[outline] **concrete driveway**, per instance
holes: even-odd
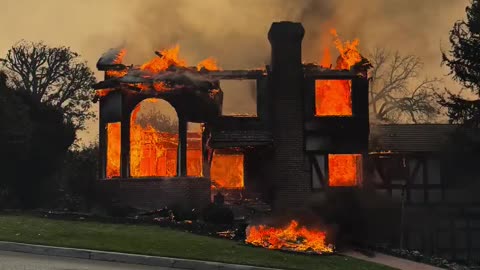
[[[0,270],[108,270],[112,269],[119,270],[161,270],[172,269],[174,268],[154,267],[137,265],[118,263],[114,263],[99,261],[80,259],[61,257],[54,257],[38,255],[34,255],[25,253],[10,252],[0,251]]]

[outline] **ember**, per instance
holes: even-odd
[[[315,82],[316,94],[316,116],[352,116],[351,82],[348,80],[318,80]],[[333,35],[335,47],[336,47],[340,54],[337,59],[335,70],[349,70],[354,65],[362,60],[362,58],[357,48],[359,42],[357,39],[352,42],[347,41],[343,43],[339,38],[335,30],[331,30],[331,34]],[[324,68],[329,68],[331,56],[328,47],[326,46],[321,64]]]
[[[270,249],[287,250],[291,251],[306,252],[321,254],[333,252],[333,245],[327,245],[325,240],[326,236],[325,232],[317,230],[311,230],[299,225],[297,221],[292,220],[287,227],[279,228],[269,227],[264,225],[250,226],[247,229],[247,234],[246,243]]]

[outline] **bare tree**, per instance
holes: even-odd
[[[178,133],[178,121],[161,112],[162,110],[155,106],[149,106],[144,109],[143,107],[141,111],[137,116],[135,122],[144,128],[150,125],[156,130],[160,132],[165,132],[174,134]]]
[[[411,55],[402,55],[397,51],[393,53],[387,51],[383,49],[375,49],[368,57],[373,66],[370,76],[369,103],[372,116],[378,121],[390,123],[408,122],[419,123],[432,122],[439,113],[436,99],[440,80],[436,78],[419,78],[419,72],[423,68],[423,64],[419,57]]]
[[[4,59],[0,59],[0,63],[6,70],[10,78],[11,82],[16,89],[22,89],[29,92],[36,101],[48,104],[58,108],[62,110],[66,118],[72,122],[77,129],[83,129],[85,120],[95,116],[89,109],[92,103],[93,93],[90,86],[96,81],[93,72],[87,67],[86,63],[78,60],[79,54],[72,51],[67,47],[50,47],[41,42],[36,43],[32,42],[20,41],[11,48]]]

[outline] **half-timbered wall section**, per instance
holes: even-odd
[[[378,191],[398,199],[405,199],[406,204],[437,204],[443,202],[446,196],[445,190],[446,180],[442,175],[442,158],[441,153],[449,137],[455,130],[456,126],[452,125],[379,125],[371,127],[369,159],[366,163],[366,172],[368,181],[375,185]]]
[[[329,182],[334,179],[328,175],[334,171],[328,168],[334,165],[332,159],[333,155],[360,155],[360,158],[351,157],[360,166],[355,166],[355,176],[357,181],[348,181],[351,183],[355,182],[355,185],[360,185],[362,181],[363,164],[362,160],[366,158],[368,146],[369,123],[368,112],[368,80],[365,75],[363,76],[353,73],[322,73],[311,70],[306,70],[305,76],[304,109],[305,125],[304,123],[305,135],[305,149],[308,155],[311,166],[312,175],[311,186],[313,190],[322,190],[328,187],[346,186],[347,181],[342,185],[336,185]],[[318,115],[316,92],[318,82],[331,81],[343,81],[350,85],[351,112],[348,116],[342,115]],[[339,164],[344,168],[348,168],[350,164]],[[351,175],[354,175],[353,170]]]
[[[480,200],[477,193],[460,184],[468,174],[447,163],[457,157],[448,155],[464,155],[461,151],[444,152],[446,143],[449,138],[459,127],[454,125],[379,125],[371,127],[370,148],[370,154],[365,166],[367,175],[365,180],[374,185],[378,192],[390,196],[398,202],[404,200],[405,204],[402,231],[403,248],[452,259],[480,263]],[[472,135],[480,138],[478,130],[471,130]],[[480,156],[473,154],[471,158],[480,160]],[[476,161],[469,161],[474,167]]]

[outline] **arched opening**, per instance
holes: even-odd
[[[171,177],[177,175],[177,159],[178,137],[178,118],[175,109],[167,102],[163,100],[152,98],[148,98],[139,103],[134,109],[131,114],[130,135],[130,173],[131,177],[157,177],[166,176]]]

